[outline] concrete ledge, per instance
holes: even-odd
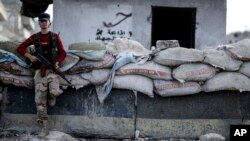
[[[135,124],[134,122],[135,120],[130,118],[126,118],[104,117],[99,117],[77,116],[73,116],[55,115],[51,115],[53,116],[49,116],[49,125],[50,130],[55,130],[64,132],[73,135],[87,137],[87,136],[98,137],[124,138],[132,138],[134,135]],[[10,114],[6,113],[5,115],[4,113],[4,119],[3,126],[4,124],[4,129],[8,130],[12,130],[32,132],[37,132],[39,129],[38,123],[37,125],[36,120],[36,115],[34,114]]]
[[[137,118],[137,128],[140,132],[140,137],[150,137],[159,139],[170,138],[179,138],[194,139],[198,139],[200,135],[202,135],[208,133],[216,133],[220,134],[228,139],[229,137],[230,128],[230,124],[250,124],[250,120],[247,120],[243,122],[240,121],[242,120],[232,119],[223,119],[225,120],[219,119],[181,119],[183,120],[177,119],[149,119]]]

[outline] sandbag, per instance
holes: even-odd
[[[196,82],[189,82],[181,83],[177,81],[171,81],[159,80],[155,80],[153,81],[154,85],[154,92],[163,97],[175,96],[179,96],[195,94],[200,92],[202,90],[200,84]]]
[[[107,50],[108,51],[115,55],[117,55],[121,53],[131,53],[138,56],[148,55],[152,52],[141,45],[138,41],[137,43],[137,41],[125,38],[116,38],[111,44],[111,42],[107,44],[106,48]]]
[[[241,60],[248,61],[250,60],[250,39],[244,39],[242,40],[241,40],[235,43],[227,45],[226,48],[226,50],[230,52],[230,54],[236,58]]]
[[[250,91],[250,79],[246,76],[240,73],[236,72],[223,72],[216,74],[214,77],[206,81],[204,85],[202,87],[203,91],[208,92],[218,91],[223,90],[239,90],[240,92],[245,91]]]
[[[73,43],[69,45],[69,50],[78,50],[82,51],[89,50],[105,50],[106,48],[104,43],[102,42],[94,41],[96,42],[85,42]]]
[[[11,74],[19,75],[30,76],[34,76],[34,71],[33,69],[29,69],[19,66],[17,63],[13,62],[2,62],[4,63],[0,63],[0,69],[1,71],[5,71]]]
[[[1,57],[0,58],[0,63],[5,62],[12,62],[16,61],[19,65],[23,67],[28,68],[31,66],[29,65],[24,61],[26,59],[19,57],[13,53],[11,52],[10,52],[0,49],[0,54],[3,56]]]
[[[61,64],[60,67],[60,71],[63,72],[67,71],[68,70],[73,67],[73,66],[79,62],[80,58],[77,56],[70,53],[67,53],[66,57],[65,58]]]
[[[153,79],[159,79],[170,80],[172,79],[171,72],[171,68],[164,66],[158,64],[152,61],[149,61],[143,64],[141,64],[131,63],[126,65],[117,70],[116,73],[118,75],[123,75],[134,74],[146,76]]]
[[[87,50],[83,51],[77,50],[69,50],[67,51],[78,56],[84,59],[89,60],[97,61],[102,60],[102,59],[106,53],[106,50]]]
[[[112,67],[111,72],[111,74],[110,74],[108,79],[107,82],[106,82],[102,85],[96,86],[96,90],[98,98],[101,104],[106,99],[110,92],[112,88],[114,78],[116,70],[127,64],[132,63],[138,62],[139,59],[140,61],[140,57],[138,58],[139,57],[132,54],[134,53],[120,53],[117,57],[117,59]]]
[[[94,70],[90,71],[92,72],[82,73],[80,75],[82,78],[91,82],[91,84],[95,85],[99,85],[105,83],[108,79],[111,73],[111,69],[98,69]]]
[[[75,75],[65,75],[65,76],[71,83],[72,84],[68,84],[65,80],[60,77],[59,76],[59,81],[61,87],[62,85],[64,89],[65,88],[69,86],[70,86],[77,89],[84,87],[90,84],[90,82],[84,79],[78,74],[73,74]]]
[[[153,88],[153,82],[150,78],[138,75],[125,75],[123,76],[115,76],[114,79],[113,84],[113,88],[124,89],[132,90],[140,92],[147,95],[152,98],[154,97]]]
[[[180,47],[178,40],[157,40],[156,44],[156,48],[158,48],[162,50],[169,48]]]
[[[249,77],[250,77],[250,62],[244,62],[240,68],[239,72]]]
[[[92,61],[83,59],[80,61],[70,69],[68,71],[69,74],[73,74],[80,73],[89,72],[94,69],[111,68],[115,61],[115,57],[112,55],[107,53],[101,61]]]
[[[181,47],[177,47],[175,48],[169,48],[161,51],[155,54],[155,58],[154,56],[153,61],[162,65],[173,66],[177,66],[184,63],[198,62],[202,62],[204,58],[203,52],[199,50],[193,49],[189,49]]]
[[[183,64],[173,70],[173,77],[177,80],[183,83],[183,82],[188,81],[204,81],[209,79],[213,77],[216,73],[217,69],[209,65],[200,63],[196,63],[198,64]]]
[[[215,67],[221,68],[221,69],[229,71],[234,71],[239,70],[240,67],[243,62],[239,60],[234,59],[234,58],[227,54],[228,53],[224,50],[214,49],[205,49],[204,52],[205,57],[204,62],[209,64]]]
[[[19,87],[23,87],[31,89],[35,88],[34,87],[34,82],[33,77],[29,76],[23,76],[15,75],[8,73],[0,71],[0,81],[4,84],[9,84]]]

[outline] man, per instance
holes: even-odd
[[[37,111],[37,115],[38,117],[37,122],[41,125],[42,129],[38,135],[38,137],[42,138],[49,134],[48,127],[47,103],[47,89],[50,94],[48,95],[49,99],[48,102],[50,106],[54,106],[56,102],[56,96],[61,95],[62,91],[59,87],[59,82],[58,75],[51,70],[46,68],[46,66],[42,63],[39,60],[35,55],[32,55],[32,53],[26,52],[26,48],[31,45],[34,45],[36,51],[38,50],[45,58],[54,64],[56,69],[58,69],[61,62],[65,59],[66,53],[63,46],[62,42],[58,34],[48,31],[51,24],[50,15],[46,13],[41,13],[38,18],[41,31],[37,33],[32,35],[24,41],[17,47],[17,51],[23,56],[27,58],[31,62],[32,66],[36,66],[36,70],[34,78],[35,88],[35,99]]]

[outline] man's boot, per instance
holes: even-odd
[[[49,134],[48,125],[48,120],[43,120],[41,124],[42,124],[42,128],[39,134],[38,135],[39,138],[43,138]]]

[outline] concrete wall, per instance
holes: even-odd
[[[110,0],[100,1],[96,0],[86,1],[71,0],[73,1],[63,0],[54,0],[54,31],[56,32],[60,31],[65,47],[67,48],[69,44],[76,42],[89,42],[102,39],[108,41],[114,37],[128,37],[136,40],[143,44],[146,48],[150,48],[151,38],[151,7],[154,6],[180,7],[191,8],[197,8],[196,22],[195,41],[196,48],[199,49],[224,43],[226,34],[226,0],[154,0],[150,1],[138,0]],[[116,23],[126,17],[126,19],[116,26],[112,27],[105,27],[103,22],[110,23]],[[132,17],[119,15],[115,15],[120,12],[127,14],[132,14]]]
[[[193,95],[177,97],[167,97],[163,98],[157,95],[153,99],[139,92],[136,97],[130,90],[112,89],[111,93],[102,105],[99,103],[94,86],[88,86],[78,90],[72,89],[68,89],[61,95],[57,99],[56,107],[49,107],[48,110],[50,126],[50,130],[56,130],[65,132],[74,135],[85,137],[133,138],[136,130],[140,131],[140,137],[156,139],[181,138],[192,139],[196,139],[201,135],[208,133],[218,133],[229,139],[229,127],[233,124],[250,124],[250,112],[249,110],[250,104],[248,100],[250,97],[249,92],[240,93],[235,91],[221,91],[210,93],[203,92]],[[25,88],[21,88],[5,85],[3,95],[5,103],[5,107],[1,124],[1,128],[7,130],[13,130],[30,132],[35,132],[39,129],[36,120],[36,111],[34,99],[34,90],[30,90]]]

